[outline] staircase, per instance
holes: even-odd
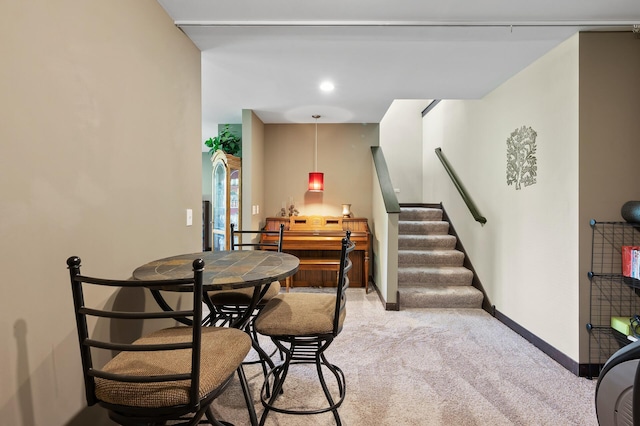
[[[409,208],[403,207],[399,216],[398,243],[398,288],[400,309],[409,308],[482,308],[483,293],[472,286],[473,272],[463,266],[464,253],[455,249],[457,240],[455,236],[448,234],[449,223],[442,220],[443,210],[435,208]]]

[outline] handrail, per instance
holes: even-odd
[[[389,173],[382,149],[380,146],[372,146],[371,148],[375,169],[381,190],[385,208],[387,213],[400,213],[400,207],[392,185]]]
[[[467,206],[475,220],[483,225],[487,222],[486,218],[481,215],[478,210],[475,204],[470,197],[463,186],[455,172],[442,152],[441,148],[439,147],[435,149],[436,154],[442,163],[447,173],[451,179],[454,185],[460,194],[463,200]]]

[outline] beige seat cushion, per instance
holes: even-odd
[[[214,305],[248,305],[251,301],[254,291],[254,286],[245,288],[230,290],[224,290],[208,292],[210,298]],[[280,292],[281,286],[278,281],[274,281],[270,286],[265,295],[261,300],[259,304],[263,304],[274,297]]]
[[[242,331],[232,328],[202,327],[202,335],[200,397],[204,398],[225,383],[240,365],[251,348],[251,338]],[[189,403],[189,380],[159,383],[128,383],[96,378],[96,395],[100,400],[114,404],[139,407],[166,407]],[[115,373],[148,376],[155,375],[188,373],[191,369],[191,349],[149,352],[121,352],[105,365],[104,371]],[[158,331],[141,338],[134,342],[141,344],[182,342],[191,340],[192,332],[191,327],[176,327]]]
[[[332,294],[302,293],[287,293],[278,295],[269,301],[258,316],[255,322],[255,328],[261,334],[269,336],[302,336],[332,333],[335,310],[336,296]],[[341,329],[347,311],[344,309],[339,319]]]

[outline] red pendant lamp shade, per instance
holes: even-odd
[[[310,172],[309,175],[308,186],[308,190],[311,191],[323,191],[324,189],[324,174],[320,172]]]
[[[314,172],[309,172],[308,187],[308,191],[316,192],[320,192],[324,190],[324,174],[321,172],[317,172],[317,121],[320,115],[312,115],[316,122],[315,127],[315,148],[314,159],[315,163]]]

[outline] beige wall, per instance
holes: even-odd
[[[422,158],[423,154],[422,137],[422,112],[430,102],[426,100],[394,100],[382,119],[380,123],[380,145],[384,150],[384,154],[397,198],[400,203],[419,203],[422,197],[423,189],[423,181]]]
[[[301,215],[341,215],[341,203],[352,203],[351,210],[356,217],[367,217],[371,222],[372,202],[372,167],[370,146],[378,146],[379,128],[378,124],[318,124],[318,171],[324,172],[325,190],[321,193],[307,192],[308,175],[314,168],[315,123],[310,124],[266,124],[264,134],[264,211],[261,206],[261,217],[276,216],[285,202],[292,198]]]
[[[72,254],[82,257],[84,273],[126,278],[136,266],[158,257],[201,249],[201,144],[200,53],[154,0],[10,1],[0,2],[0,94],[0,175],[0,263],[3,293],[0,304],[0,423],[4,425],[64,425],[85,405],[69,282],[64,260]],[[186,227],[186,208],[193,208],[194,226]],[[110,293],[93,292],[90,297],[103,301],[113,297]]]
[[[481,100],[473,101],[442,101],[424,118],[425,202],[443,202],[492,303],[496,308],[519,324],[573,359],[578,358],[578,37],[566,41]],[[537,133],[538,176],[536,184],[517,191],[506,183],[506,141],[512,132],[522,126],[531,126]],[[434,153],[436,146],[441,148],[487,221],[485,227],[474,221]]]
[[[264,162],[264,124],[252,110],[243,110],[243,121],[242,128],[243,132],[242,177],[242,227],[245,229],[259,229],[264,225],[264,221],[261,221],[264,203],[264,193],[265,189],[264,174],[265,167]],[[254,205],[256,208],[255,212],[253,209]]]
[[[372,235],[371,241],[372,249],[373,280],[380,295],[384,305],[391,304],[396,304],[398,301],[398,227],[399,213],[394,213],[390,214],[387,212],[378,178],[374,169],[374,175],[372,180],[373,190],[373,200],[372,215],[373,219],[370,223]]]
[[[588,323],[589,305],[589,282],[586,274],[590,270],[592,230],[589,225],[590,218],[599,221],[621,221],[620,208],[627,200],[640,200],[640,168],[637,163],[640,156],[640,124],[638,107],[640,98],[640,41],[630,33],[613,33],[585,33],[580,35],[580,82],[579,86],[580,100],[579,106],[580,152],[579,224],[580,246],[581,325]],[[587,335],[584,326],[579,326],[582,337],[581,353],[584,360],[588,356]]]
[[[423,170],[422,112],[429,104],[429,100],[394,100],[381,121],[380,126],[380,145],[398,201],[402,203],[418,203],[422,202],[423,184]],[[372,234],[374,281],[385,304],[397,304],[398,288],[397,267],[398,259],[397,250],[398,214],[388,214],[380,190],[378,179],[374,170],[373,183],[373,219],[370,224]]]

